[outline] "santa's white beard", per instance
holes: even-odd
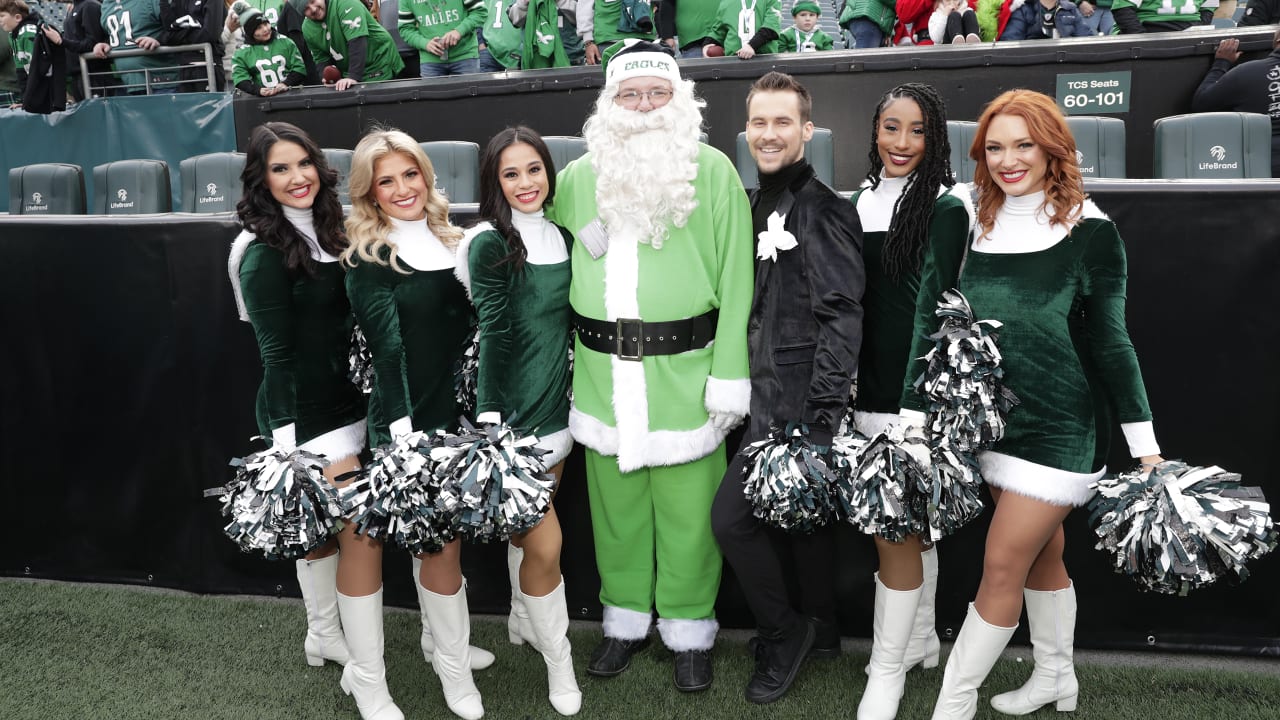
[[[597,176],[596,200],[600,216],[610,236],[648,243],[660,250],[672,227],[683,227],[697,205],[693,183],[697,173],[698,138],[701,124],[700,104],[694,98],[691,89],[679,88],[669,104],[646,113],[625,109],[602,97],[593,116],[585,123],[584,132]]]

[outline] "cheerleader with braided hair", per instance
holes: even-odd
[[[904,389],[916,379],[909,376],[914,324],[934,325],[934,298],[955,285],[971,221],[966,188],[955,186],[950,165],[944,101],[931,85],[908,83],[889,90],[875,107],[867,183],[852,197],[863,225],[866,275],[864,341],[860,352],[855,417],[856,428],[870,438],[898,420]],[[875,577],[874,635],[867,687],[858,709],[858,720],[894,718],[903,691],[906,671],[917,664],[932,668],[938,664],[939,642],[934,626],[934,599],[938,568],[936,551],[914,534],[898,542],[876,536],[880,567]]]

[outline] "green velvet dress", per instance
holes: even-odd
[[[570,376],[568,358],[571,317],[569,302],[570,267],[566,238],[557,227],[543,220],[562,251],[563,261],[537,264],[532,253],[518,275],[500,261],[509,253],[506,241],[497,230],[482,231],[472,237],[467,256],[471,295],[479,320],[480,348],[476,414],[500,413],[503,419],[522,432],[538,435],[541,444],[558,433],[563,436],[546,459],[549,466],[559,463],[571,447],[568,426]],[[522,235],[527,243],[535,242],[522,227]]]
[[[316,274],[286,270],[282,253],[244,231],[233,246],[231,274],[242,298],[246,318],[252,324],[263,366],[263,379],[257,395],[255,412],[262,436],[281,438],[280,431],[292,424],[296,446],[335,459],[356,455],[364,446],[363,418],[365,409],[363,397],[347,377],[349,350],[353,319],[343,286],[343,270],[336,258],[316,263]]]
[[[473,328],[473,318],[464,288],[453,275],[452,260],[446,266],[425,270],[416,269],[407,258],[404,246],[396,263],[405,273],[383,263],[359,261],[347,271],[346,287],[355,316],[367,339],[376,376],[369,402],[369,433],[372,446],[384,445],[391,440],[390,423],[408,416],[414,430],[429,431],[456,424],[461,411],[455,396],[455,371]],[[398,224],[390,238],[399,245],[426,242],[435,243],[438,250],[453,254],[431,235],[409,239],[400,235],[399,228],[410,224]],[[380,260],[388,263],[390,252],[384,249]],[[415,223],[425,233],[426,222]]]
[[[904,178],[882,178],[877,189],[863,188],[852,196],[863,227],[863,256],[867,275],[864,296],[863,342],[859,358],[857,396],[855,400],[859,429],[865,433],[879,432],[887,422],[897,418],[904,384],[915,381],[915,376],[907,377],[911,362],[913,331],[919,312],[925,322],[933,321],[934,298],[954,286],[971,223],[970,214],[961,198],[949,193],[940,194],[935,203],[921,267],[917,273],[905,269],[895,280],[883,266],[883,250],[894,207],[908,180]],[[923,277],[929,278],[930,285],[922,288]],[[872,418],[868,415],[881,415],[885,418]]]

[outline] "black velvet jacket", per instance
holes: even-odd
[[[781,194],[776,210],[785,215],[784,228],[794,236],[799,246],[778,252],[777,260],[757,259],[754,298],[748,325],[748,340],[752,393],[749,438],[764,437],[772,424],[783,427],[791,421],[807,423],[816,444],[828,444],[845,411],[861,345],[863,309],[861,303],[865,280],[862,256],[862,231],[856,208],[817,179],[811,167],[806,166]],[[760,190],[750,192],[753,211],[760,200]],[[765,227],[759,223],[754,229],[757,237]]]

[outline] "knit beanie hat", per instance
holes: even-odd
[[[800,12],[804,11],[808,11],[820,16],[821,12],[819,5],[815,0],[796,0],[792,6],[791,13],[793,17]]]
[[[635,77],[658,77],[670,81],[673,86],[677,85],[681,78],[676,60],[665,47],[652,42],[635,39],[628,39],[623,42],[623,47],[609,59],[606,71],[606,86],[615,87],[624,80]]]

